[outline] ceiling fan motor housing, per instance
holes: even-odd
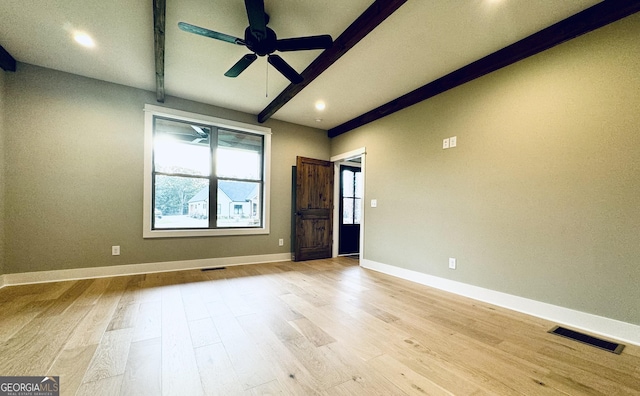
[[[277,36],[273,30],[267,27],[266,30],[266,37],[260,40],[255,37],[252,33],[250,27],[245,28],[244,40],[247,48],[255,53],[260,56],[264,56],[272,53],[276,51]]]

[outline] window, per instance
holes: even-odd
[[[165,237],[264,234],[269,233],[269,204],[270,129],[151,105],[145,105],[145,165],[144,238]]]
[[[363,191],[362,186],[362,174],[359,168],[356,168],[343,166],[341,171],[342,191],[342,224],[361,224],[362,202],[362,195]]]

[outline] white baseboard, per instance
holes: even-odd
[[[488,303],[498,306],[527,314],[557,323],[604,336],[623,342],[640,346],[640,326],[608,318],[582,312],[529,299],[446,279],[361,258],[360,263],[361,267],[381,272],[396,277]]]
[[[118,276],[165,272],[185,270],[255,264],[287,261],[291,261],[291,253],[281,253],[275,254],[202,259],[192,260],[149,263],[87,268],[57,270],[10,274],[0,275],[0,287],[4,286],[39,283]]]

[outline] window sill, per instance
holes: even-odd
[[[177,230],[144,230],[143,234],[143,238],[168,238],[191,237],[203,237],[226,236],[257,235],[262,235],[269,234],[269,230],[266,228],[244,228],[242,229],[211,229]]]

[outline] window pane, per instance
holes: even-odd
[[[342,191],[343,197],[353,197],[354,181],[354,172],[347,169],[342,169]]]
[[[217,198],[218,202],[217,227],[256,227],[261,226],[261,184],[250,182],[222,181],[218,182]]]
[[[343,198],[343,218],[342,220],[343,224],[353,224],[353,220],[354,202],[353,198]]]
[[[155,118],[154,150],[153,154],[155,171],[159,172],[175,174],[200,175],[206,176],[210,174],[210,151],[209,144],[210,128],[184,122],[174,121],[159,118]]]
[[[361,224],[361,210],[362,200],[360,199],[355,199],[354,202],[354,224]]]
[[[356,172],[355,175],[355,197],[358,198],[363,198],[363,185],[362,172]]]
[[[156,175],[154,189],[154,229],[171,228],[204,228],[208,227],[208,200],[209,202],[208,192],[209,184],[208,179],[159,175]]]
[[[218,146],[216,152],[216,171],[218,177],[257,180],[262,180],[262,159],[263,137],[259,135],[221,130],[218,131]]]

